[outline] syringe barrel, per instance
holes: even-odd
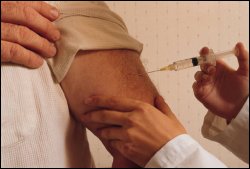
[[[175,69],[176,71],[179,70],[188,68],[200,65],[201,64],[204,62],[205,58],[199,57],[195,57],[193,58],[187,59],[174,62],[173,64],[175,65]]]
[[[210,53],[209,54],[205,56],[204,63],[209,63],[215,66],[216,66],[216,60],[219,59],[227,57],[231,55],[236,54],[237,50],[235,49],[228,51],[221,52],[215,53],[211,50],[213,49],[210,49]]]
[[[237,55],[238,51],[238,49],[232,49],[234,50],[220,52],[212,54],[210,55],[214,55],[216,59],[219,59],[227,57],[231,55]]]
[[[217,53],[213,53],[213,52],[210,48],[209,54],[208,54],[205,56],[194,57],[192,58],[182,60],[174,62],[171,66],[171,70],[175,70],[177,71],[179,70],[188,68],[197,66],[205,63],[209,63],[215,66],[216,64],[216,60],[221,58],[226,57],[233,54],[237,54],[238,51],[235,49],[234,49],[230,51],[226,51]],[[170,70],[169,67],[168,65],[168,70]]]

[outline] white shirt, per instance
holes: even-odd
[[[94,166],[92,160],[85,129],[71,117],[65,96],[60,86],[56,81],[56,79],[60,82],[66,74],[78,50],[95,50],[118,49],[126,49],[135,50],[140,53],[142,49],[142,45],[131,37],[129,35],[126,27],[121,18],[110,10],[104,2],[55,1],[51,3],[58,7],[59,11],[63,13],[55,23],[57,27],[61,30],[61,37],[57,44],[57,55],[38,69],[30,69],[20,66],[9,64],[1,64],[1,163],[1,167],[6,168],[22,168],[26,167],[35,168],[43,167],[76,168],[80,167],[87,168]],[[75,16],[75,14],[83,16],[86,17]],[[52,71],[51,73],[48,64],[49,64]],[[75,17],[67,17],[72,15]]]
[[[39,69],[30,69],[9,64],[1,64],[1,168],[24,168],[29,167],[33,168],[56,167],[62,168],[75,167],[91,167],[93,166],[87,139],[86,134],[82,127],[71,118],[67,104],[67,102],[60,85],[55,83],[48,66],[45,62]]]
[[[170,141],[157,152],[151,159],[145,167],[148,168],[186,167],[192,168],[195,167],[200,168],[198,167],[222,168],[227,167],[221,161],[216,158],[211,154],[201,147],[193,138],[186,134],[184,134],[177,137]],[[237,116],[229,125],[225,125],[225,120],[214,115],[210,112],[206,115],[202,129],[203,136],[211,140],[218,142],[234,153],[238,157],[249,164],[249,101],[248,99],[242,109]]]

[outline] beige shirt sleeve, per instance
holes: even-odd
[[[211,112],[208,112],[204,119],[204,122],[202,128],[202,133],[204,137],[213,141],[217,142],[221,144],[233,153],[242,160],[247,163],[249,163],[249,99],[248,99],[235,119],[233,119],[229,125],[227,125],[226,120],[220,117],[215,115]]]
[[[61,14],[59,19],[55,22],[56,26],[60,29],[62,35],[60,40],[57,43],[58,52],[55,58],[47,60],[49,65],[56,78],[57,82],[61,82],[69,69],[72,62],[75,56],[79,50],[94,50],[117,49],[127,49],[137,51],[139,54],[142,51],[143,45],[129,35],[126,26],[121,18],[116,14],[109,9],[105,3],[101,2],[91,2],[74,1],[70,2],[60,2],[53,4],[59,9]]]

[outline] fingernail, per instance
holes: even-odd
[[[55,48],[55,44],[51,44],[50,49],[50,54],[51,56],[55,56],[57,51],[56,46]]]
[[[55,31],[53,39],[56,41],[60,39],[61,33],[60,35],[60,31],[56,30],[58,31]]]
[[[235,56],[239,56],[240,52],[239,48],[240,46],[239,45],[241,44],[236,44],[238,45],[234,48],[234,52]]]
[[[56,19],[57,17],[58,19],[59,14],[58,10],[56,8],[52,8],[54,9],[51,9],[50,13],[51,13],[52,18]]]
[[[44,62],[44,58],[43,60],[42,58],[38,56],[37,59],[34,60],[34,63],[33,61],[29,67],[33,69],[38,68],[42,66]]]
[[[38,65],[42,66],[44,62],[44,58],[43,60],[42,58],[38,60]]]

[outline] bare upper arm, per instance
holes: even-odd
[[[127,97],[144,101],[153,104],[155,96],[158,94],[156,89],[147,75],[141,62],[138,53],[134,51],[130,50],[103,50],[101,51],[82,51],[78,53],[61,85],[68,101],[68,103],[72,113],[77,117],[81,114],[93,109],[95,108],[88,107],[84,104],[84,100],[88,97],[94,95],[99,95],[120,96]],[[144,75],[137,75],[142,74]]]

